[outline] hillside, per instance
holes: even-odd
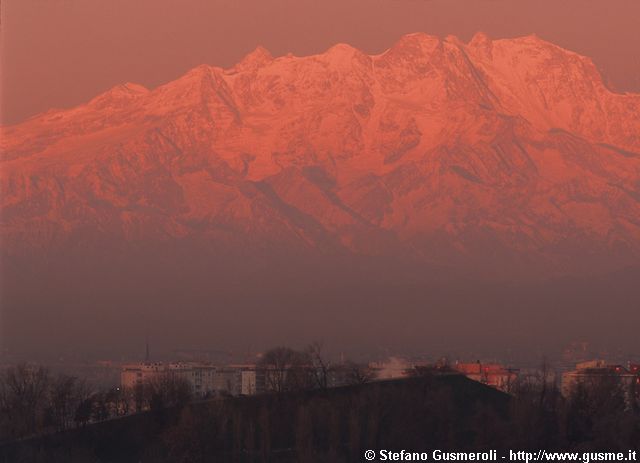
[[[0,447],[0,461],[10,463],[26,462],[69,463],[94,461],[102,463],[167,462],[244,461],[248,462],[361,461],[364,450],[372,448],[406,448],[424,450],[435,447],[457,449],[481,449],[489,429],[500,430],[499,419],[506,419],[509,399],[506,395],[459,375],[449,376],[390,381],[327,390],[241,398],[195,403],[183,409],[141,414],[88,426],[83,429]],[[496,420],[481,430],[476,420]],[[494,434],[492,443],[501,443]]]

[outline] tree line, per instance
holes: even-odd
[[[54,374],[43,366],[24,364],[20,364],[8,368],[0,374],[0,443],[39,435],[59,432],[147,410],[155,410],[171,407],[182,406],[193,399],[190,385],[181,378],[170,376],[158,376],[132,389],[124,389],[117,387],[101,390],[95,390],[84,380],[75,376],[60,373]]]
[[[364,366],[346,363],[333,364],[324,358],[318,345],[301,351],[280,347],[265,353],[259,366],[274,373],[266,379],[271,393],[253,397],[232,397],[222,400],[195,402],[179,383],[160,382],[140,392],[139,405],[150,412],[88,426],[84,434],[62,433],[59,438],[39,442],[37,449],[48,451],[47,463],[58,461],[205,462],[210,460],[249,462],[281,462],[360,461],[364,449],[408,449],[419,451],[436,448],[460,451],[484,449],[610,451],[640,450],[640,405],[637,383],[630,394],[612,377],[595,378],[575,384],[569,394],[562,394],[552,370],[543,365],[536,374],[521,377],[511,385],[509,393],[500,392],[455,373],[447,364],[409,370],[407,379],[371,383],[371,372]],[[42,390],[42,384],[61,384],[61,380],[43,379],[46,373],[31,368],[31,380],[36,384],[20,389],[25,391]],[[11,416],[30,408],[34,394],[27,392]],[[14,451],[10,458],[25,455],[31,457],[37,452],[31,443]],[[331,387],[337,373],[346,375],[351,380],[343,387]],[[58,412],[45,412],[52,419],[73,408],[58,406]],[[71,459],[72,449],[94,459]],[[95,399],[92,410],[101,409],[94,404],[114,403]],[[23,425],[33,429],[33,418],[28,418]],[[84,404],[81,394],[70,404]],[[45,401],[51,407],[53,395],[49,392]]]
[[[136,413],[150,411],[155,412],[169,408],[182,407],[196,398],[188,381],[178,374],[167,373],[154,375],[132,388],[126,389],[118,387],[101,390],[92,389],[85,380],[72,375],[51,373],[47,368],[38,365],[20,364],[0,372],[0,443],[46,433],[58,432]],[[366,366],[347,361],[339,366],[328,361],[323,354],[321,344],[315,343],[302,350],[296,350],[286,347],[276,347],[266,352],[256,366],[264,373],[264,392],[282,393],[320,388],[324,389],[336,384],[362,384],[372,379],[372,374]],[[217,396],[228,396],[228,391],[218,391]]]

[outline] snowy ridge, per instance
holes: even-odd
[[[370,56],[346,44],[337,44],[318,56],[275,58],[261,46],[229,70],[203,64],[176,80],[151,90],[127,82],[74,109],[48,112],[2,130],[2,235],[6,253],[14,254],[91,242],[98,236],[121,242],[143,240],[197,240],[208,245],[265,246],[282,243],[318,250],[339,249],[368,254],[407,252],[426,260],[451,263],[486,261],[487,254],[511,262],[540,262],[568,272],[581,259],[608,260],[613,267],[637,260],[640,250],[640,95],[611,93],[591,60],[532,36],[497,41],[478,33],[467,45],[454,37],[440,38],[420,33],[407,35],[382,54]]]

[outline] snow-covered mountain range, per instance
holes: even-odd
[[[223,249],[305,251],[379,256],[390,255],[443,265],[539,267],[572,273],[593,265],[613,268],[640,262],[640,94],[615,94],[606,87],[593,61],[532,36],[495,41],[479,33],[469,43],[417,33],[405,36],[383,54],[372,56],[341,43],[318,55],[273,57],[260,47],[229,70],[203,64],[175,80],[152,90],[130,83],[119,85],[79,107],[46,112],[22,123],[2,128],[1,197],[3,254],[16,257],[108,245],[111,250],[152,243],[188,242],[213,255]]]

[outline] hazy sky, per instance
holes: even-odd
[[[173,79],[200,63],[230,66],[259,44],[266,46],[275,56],[291,52],[300,55],[320,52],[337,42],[347,42],[370,53],[382,52],[403,34],[418,31],[444,36],[452,33],[467,41],[476,31],[481,30],[496,38],[535,33],[562,46],[592,57],[618,90],[640,91],[640,0],[260,0],[2,0],[2,123],[11,124],[52,107],[66,107],[76,105],[119,83],[129,81],[153,87]]]

